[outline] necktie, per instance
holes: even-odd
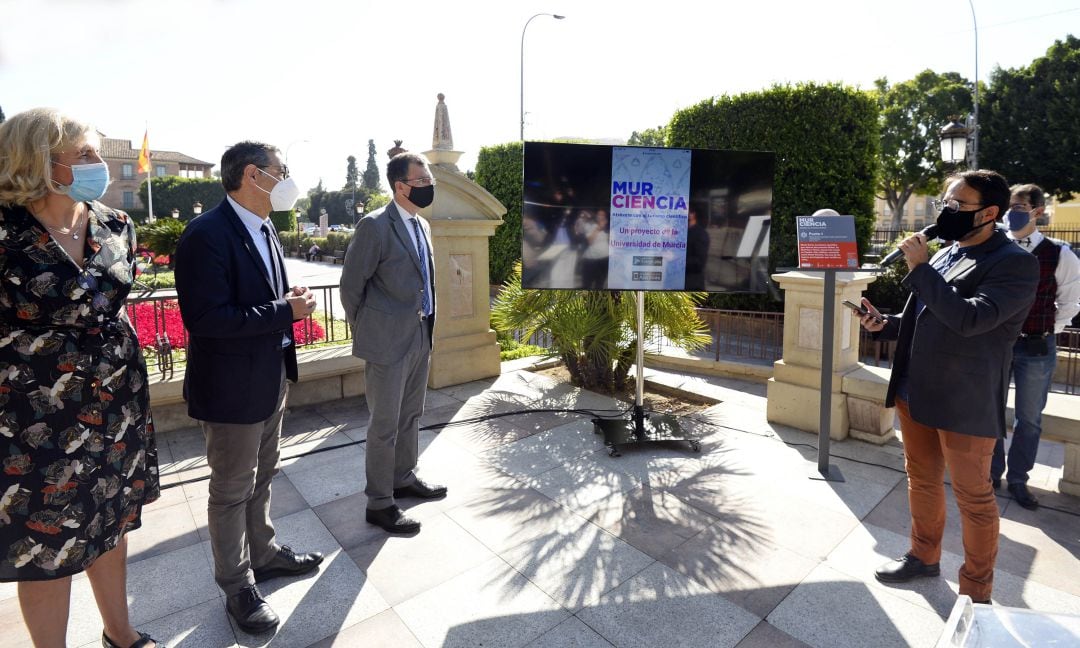
[[[277,258],[276,247],[273,240],[275,238],[270,234],[269,224],[264,223],[261,228],[262,233],[266,242],[268,250],[268,258],[271,270],[270,275],[276,297],[282,296],[284,292],[281,279],[279,275],[280,270]]]
[[[423,314],[427,316],[432,314],[430,295],[431,285],[427,260],[428,256],[424,234],[418,223],[418,217],[411,218],[411,220],[416,237],[418,254],[422,271],[422,275],[425,287],[422,293],[422,304]]]

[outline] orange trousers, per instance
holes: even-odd
[[[994,567],[998,548],[999,510],[989,478],[990,466],[996,439],[962,434],[923,425],[912,419],[906,402],[898,399],[895,403],[900,420],[908,481],[909,503],[912,520],[911,539],[911,554],[926,564],[939,563],[941,554],[941,546],[945,525],[945,503],[944,472],[948,468],[954,494],[961,514],[964,562],[959,572],[959,593],[968,595],[975,600],[988,600],[991,596]]]

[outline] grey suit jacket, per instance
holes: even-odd
[[[422,306],[422,291],[430,291],[434,310],[434,290],[424,284],[420,262],[408,230],[408,224],[392,200],[388,205],[367,215],[358,223],[345,257],[340,284],[341,300],[353,329],[353,355],[377,364],[391,364],[400,360],[411,346],[419,343],[418,335],[430,335],[431,326],[421,326],[419,316]],[[429,268],[432,268],[430,227],[420,218],[421,229],[426,240]]]
[[[922,425],[983,437],[998,437],[1005,433],[1005,410],[1012,350],[1034,298],[1039,276],[1038,259],[1007,239],[1001,231],[995,231],[989,240],[975,247],[942,276],[930,263],[920,264],[902,282],[912,291],[901,316],[890,316],[878,339],[899,339],[885,405],[893,406],[899,377],[907,371],[910,414]],[[926,307],[916,316],[916,298],[921,299]],[[949,251],[943,248],[934,259]]]

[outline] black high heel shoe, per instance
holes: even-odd
[[[140,639],[127,648],[150,648],[153,644],[160,648],[168,648],[163,644],[155,640],[145,633],[139,631]],[[111,640],[103,630],[102,637],[102,644],[103,648],[123,648]]]

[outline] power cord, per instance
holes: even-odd
[[[527,414],[548,413],[565,413],[582,415],[589,418],[613,419],[623,417],[633,409],[632,405],[624,409],[592,410],[575,408],[565,409],[551,408],[520,410],[483,415],[459,420],[433,424],[421,427],[419,431],[437,430],[460,425],[469,425],[505,417]],[[817,446],[807,443],[786,441],[777,436],[757,433],[732,427],[694,419],[695,423],[748,435],[777,441],[791,447],[804,447],[817,451]],[[360,445],[366,443],[366,439],[331,446],[315,448],[289,458],[292,459],[304,458],[323,452]],[[906,475],[906,470],[879,463],[832,454],[836,458],[855,463],[884,469]],[[160,491],[178,486],[200,482],[210,479],[208,475],[161,486]],[[1080,513],[1039,503],[1039,508],[1080,518]],[[995,498],[1012,500],[1013,498],[995,493]],[[943,483],[951,487],[951,481],[947,480]]]

